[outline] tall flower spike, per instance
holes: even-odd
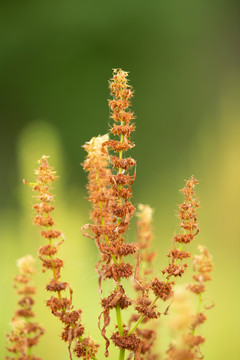
[[[86,228],[90,227],[94,235],[95,241],[101,253],[100,269],[98,271],[100,278],[107,279],[113,279],[115,284],[115,290],[106,298],[102,299],[102,304],[103,310],[99,318],[99,325],[102,334],[106,341],[106,350],[105,355],[108,356],[108,351],[109,341],[106,336],[106,328],[109,324],[110,320],[109,314],[111,309],[115,308],[116,310],[119,332],[113,335],[112,339],[116,345],[123,349],[131,347],[129,338],[124,341],[125,347],[116,344],[122,344],[122,340],[118,341],[118,337],[124,337],[123,326],[121,316],[121,309],[127,308],[133,302],[125,294],[124,288],[120,284],[121,278],[129,278],[133,273],[133,266],[129,263],[125,263],[123,258],[128,255],[136,252],[136,247],[132,244],[127,244],[124,240],[123,236],[129,226],[129,222],[133,215],[135,208],[130,202],[131,194],[131,185],[135,178],[135,171],[130,175],[129,170],[136,167],[135,160],[130,157],[125,158],[124,153],[135,145],[130,142],[130,134],[134,130],[134,126],[130,123],[134,116],[132,112],[128,110],[133,93],[132,89],[128,84],[127,77],[127,73],[120,69],[114,69],[112,78],[109,84],[110,89],[113,99],[108,102],[111,110],[111,117],[114,121],[114,124],[110,130],[111,134],[118,137],[119,140],[106,140],[102,145],[103,152],[98,152],[97,160],[94,165],[97,163],[100,167],[97,171],[99,174],[101,170],[104,175],[108,172],[107,181],[99,181],[96,177],[92,164],[88,167],[89,158],[90,152],[84,163],[84,167],[89,173],[89,183],[88,188],[91,202],[93,203],[92,221],[95,223],[91,225],[88,224],[83,227],[84,233]],[[110,161],[111,171],[105,167],[106,162],[102,162],[103,154],[107,157],[107,151],[106,146],[115,153],[110,156]],[[104,319],[104,324],[102,329],[100,325],[101,315]],[[89,153],[88,143],[84,147]]]
[[[11,321],[12,329],[11,333],[7,335],[7,343],[6,348],[8,352],[13,354],[13,357],[7,356],[4,358],[7,360],[42,360],[33,354],[32,351],[33,346],[37,345],[39,338],[44,334],[44,329],[35,322],[33,321],[34,317],[34,314],[32,310],[34,303],[33,295],[35,294],[35,287],[33,287],[31,283],[34,272],[34,262],[35,260],[30,254],[16,261],[19,269],[19,274],[14,279],[14,286],[17,290],[17,292],[21,297],[18,303],[19,307]]]
[[[197,223],[196,210],[199,206],[198,199],[195,195],[194,190],[193,190],[198,181],[192,176],[186,183],[185,187],[180,191],[184,193],[185,200],[179,207],[180,226],[183,230],[183,234],[177,235],[174,237],[173,246],[176,241],[180,243],[180,248],[172,248],[167,256],[172,260],[168,267],[161,271],[163,274],[167,273],[167,281],[163,282],[155,279],[152,284],[152,288],[156,296],[161,298],[165,301],[172,296],[172,287],[174,284],[174,282],[168,282],[173,277],[181,277],[185,271],[187,264],[185,263],[182,265],[178,265],[177,262],[190,257],[190,253],[186,252],[182,250],[182,245],[187,244],[194,239],[194,237],[198,234],[199,230]]]
[[[104,278],[112,278],[116,284],[114,292],[110,296],[115,294],[114,298],[117,299],[112,303],[116,310],[118,330],[111,338],[115,345],[120,348],[120,359],[124,359],[124,353],[125,349],[137,348],[139,344],[139,340],[135,335],[131,338],[127,338],[123,325],[121,315],[121,309],[125,309],[132,304],[132,300],[126,297],[124,289],[120,284],[121,278],[129,278],[133,273],[133,266],[129,263],[125,263],[124,258],[128,255],[135,253],[136,249],[135,245],[126,243],[124,239],[124,234],[127,230],[135,209],[130,200],[132,195],[131,190],[131,185],[135,178],[135,170],[132,175],[129,170],[136,167],[136,163],[134,159],[130,157],[125,157],[125,152],[135,146],[130,140],[131,132],[135,130],[131,122],[134,118],[134,114],[129,109],[133,92],[131,87],[128,83],[127,77],[128,73],[120,69],[113,69],[113,77],[110,81],[109,86],[113,99],[108,101],[111,112],[111,118],[115,121],[110,130],[111,134],[117,137],[117,140],[110,140],[105,143],[115,153],[110,158],[112,169],[112,174],[109,178],[109,194],[110,196],[109,209],[111,217],[111,231],[108,237],[111,251],[114,256],[110,262],[108,260],[102,268]],[[109,298],[102,300],[103,312],[106,315],[109,311],[109,307],[104,306],[105,301]]]
[[[58,248],[63,243],[64,239],[62,232],[53,228],[54,222],[51,214],[55,207],[52,203],[54,198],[53,194],[50,193],[50,186],[56,179],[55,171],[48,165],[47,156],[43,156],[38,162],[39,167],[35,172],[37,179],[35,184],[29,184],[38,195],[37,197],[38,201],[33,207],[36,213],[34,223],[42,229],[41,234],[44,239],[47,240],[47,244],[41,247],[38,252],[40,260],[42,261],[42,272],[50,270],[52,273],[52,278],[46,287],[47,291],[51,292],[52,296],[46,301],[46,306],[50,308],[53,315],[59,318],[63,326],[62,339],[68,343],[69,355],[72,360],[71,348],[74,343],[73,352],[78,358],[89,359],[95,359],[95,355],[99,346],[89,337],[84,337],[84,327],[81,322],[81,309],[75,310],[72,303],[72,296],[73,292],[69,283],[61,281],[61,270],[63,266],[63,260],[57,257]],[[62,238],[61,242],[57,242],[58,238]]]
[[[168,267],[162,270],[163,274],[168,273],[166,282],[155,279],[152,283],[152,289],[155,295],[165,301],[170,298],[173,294],[172,289],[174,282],[168,281],[173,277],[181,277],[185,271],[187,264],[185,263],[182,265],[178,265],[177,262],[190,257],[189,253],[182,250],[183,244],[187,244],[191,242],[198,233],[199,229],[197,222],[196,210],[199,206],[198,199],[194,192],[194,188],[198,181],[192,176],[186,183],[185,187],[180,191],[184,193],[185,200],[179,207],[180,226],[183,230],[183,234],[177,235],[174,237],[173,246],[177,242],[181,243],[179,248],[172,248],[167,256],[172,260]]]
[[[169,252],[168,257],[172,260],[168,267],[163,270],[163,274],[167,273],[168,274],[167,278],[174,277],[182,276],[187,266],[186,262],[182,265],[177,265],[177,262],[190,257],[189,253],[182,250],[181,251],[183,244],[187,244],[191,242],[198,233],[199,229],[197,222],[197,218],[196,211],[199,206],[199,202],[194,192],[194,188],[198,181],[192,176],[186,183],[185,187],[180,191],[184,194],[185,200],[179,207],[178,216],[180,220],[180,226],[183,230],[183,234],[175,235],[174,239],[174,243],[176,242],[180,243],[180,247],[178,249],[173,247]]]
[[[111,111],[111,117],[114,121],[114,124],[110,130],[111,133],[119,138],[119,140],[110,140],[104,143],[116,154],[109,157],[112,168],[112,174],[108,177],[109,197],[109,202],[108,207],[111,219],[109,225],[108,239],[110,246],[108,248],[118,261],[112,267],[108,265],[104,267],[104,276],[107,278],[114,278],[116,281],[123,277],[128,277],[132,275],[132,268],[129,264],[125,264],[121,259],[126,255],[134,253],[137,249],[131,244],[125,244],[123,236],[129,226],[129,222],[134,213],[135,207],[129,202],[132,195],[130,187],[136,175],[129,174],[129,169],[136,166],[135,160],[130,157],[125,158],[124,153],[135,145],[130,142],[130,133],[134,130],[134,126],[129,123],[134,117],[133,113],[128,110],[133,93],[132,89],[128,84],[127,77],[127,73],[120,69],[114,69],[112,78],[109,85],[113,100],[108,101]]]

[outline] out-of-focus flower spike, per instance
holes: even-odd
[[[35,272],[34,265],[35,259],[30,255],[26,255],[25,257],[21,258],[16,262],[19,269],[19,274],[14,277],[14,287],[20,297],[18,304],[19,306],[11,322],[12,329],[10,334],[6,334],[7,341],[6,348],[8,352],[13,354],[14,357],[5,356],[5,360],[18,359],[29,359],[42,360],[33,354],[32,348],[38,344],[40,337],[44,334],[44,330],[34,319],[35,315],[32,309],[35,302],[33,296],[35,294],[36,290],[32,283],[32,276]]]

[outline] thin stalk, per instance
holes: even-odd
[[[116,312],[117,322],[120,336],[121,335],[123,335],[123,324],[121,314],[121,310],[120,305],[117,305],[116,308]]]

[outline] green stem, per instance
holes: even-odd
[[[122,335],[123,335],[123,324],[122,320],[121,311],[120,305],[118,305],[115,307],[116,311],[117,323],[119,331],[119,334]],[[119,360],[124,360],[125,354],[125,349],[120,349],[119,356]]]
[[[125,356],[125,349],[120,349],[119,356],[119,360],[124,360]]]
[[[114,308],[116,309],[116,313],[117,321],[119,332],[120,335],[123,335],[123,324],[122,320],[121,313],[120,305],[118,305]]]

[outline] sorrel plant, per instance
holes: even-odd
[[[133,91],[127,80],[128,73],[120,69],[113,69],[113,77],[109,83],[112,98],[109,103],[113,123],[110,127],[110,135],[94,137],[82,147],[88,152],[82,168],[88,173],[88,198],[92,206],[89,223],[82,226],[82,234],[95,242],[99,253],[99,260],[96,265],[98,277],[98,291],[102,309],[97,320],[101,336],[105,339],[105,358],[113,359],[108,349],[111,341],[119,350],[119,360],[129,359],[148,360],[160,359],[159,355],[154,353],[154,344],[158,335],[152,326],[152,321],[169,314],[174,297],[175,282],[185,274],[191,254],[185,248],[193,241],[200,231],[197,221],[197,211],[199,207],[199,200],[195,193],[195,186],[199,183],[193,176],[187,181],[182,191],[184,199],[178,210],[181,231],[173,237],[168,254],[168,265],[162,269],[162,277],[158,273],[158,269],[154,269],[153,261],[157,253],[151,249],[151,241],[153,237],[151,226],[152,218],[152,210],[149,205],[138,204],[137,239],[135,243],[126,241],[126,235],[136,207],[131,203],[132,191],[131,187],[136,177],[136,161],[126,153],[135,146],[130,137],[135,128],[133,123],[134,114],[130,109]],[[38,160],[39,168],[35,171],[36,179],[33,183],[24,182],[31,187],[36,194],[37,202],[33,205],[34,213],[34,224],[39,227],[44,243],[38,251],[38,256],[42,263],[42,272],[49,271],[52,277],[45,289],[51,294],[46,303],[52,314],[62,322],[61,338],[68,346],[69,358],[100,359],[98,355],[99,345],[88,333],[82,322],[82,309],[76,309],[73,303],[73,290],[69,282],[62,278],[63,260],[58,257],[58,250],[65,240],[61,230],[55,229],[52,214],[55,207],[53,204],[54,196],[51,191],[51,186],[56,178],[55,171],[49,165],[47,155]],[[202,311],[206,281],[211,279],[210,274],[212,267],[211,257],[206,248],[200,247],[201,254],[193,258],[195,272],[193,276],[195,283],[187,286],[191,292],[197,294],[199,301],[197,310],[189,320],[189,326],[181,336],[181,342],[171,342],[164,359],[186,360],[203,358],[199,347],[204,341],[203,337],[196,334],[199,326],[206,320],[206,315]],[[29,350],[30,339],[21,351],[15,347],[6,347],[14,355],[5,359],[33,360],[38,358],[33,356]],[[22,303],[24,307],[23,315],[27,318],[32,304],[29,295],[24,293],[25,297]],[[127,279],[135,291],[135,299],[130,298],[121,279]],[[107,297],[103,297],[104,281],[112,282],[112,292]],[[128,308],[132,308],[128,323],[123,323],[122,312]],[[116,331],[110,335],[107,328],[111,321],[116,323]],[[36,328],[40,331],[35,342],[43,332],[36,324]],[[13,343],[13,332],[7,338]],[[27,334],[32,330],[29,322]]]

